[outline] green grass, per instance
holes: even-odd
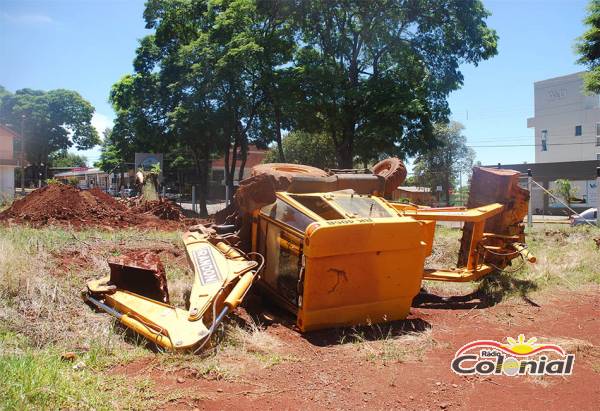
[[[0,410],[49,409],[100,409],[130,408],[137,409],[153,406],[159,403],[152,392],[152,388],[148,381],[140,378],[128,380],[102,373],[109,365],[105,356],[96,347],[85,353],[78,353],[73,361],[63,360],[61,351],[56,347],[49,347],[38,349],[30,346],[28,340],[23,336],[0,327],[0,373],[2,380],[0,387]]]
[[[115,365],[127,363],[135,359],[150,355],[143,342],[126,337],[124,330],[114,326],[114,321],[110,316],[96,313],[83,304],[79,293],[87,280],[106,274],[107,268],[105,260],[115,248],[129,247],[162,246],[180,241],[178,233],[133,230],[105,231],[92,230],[76,231],[54,227],[39,229],[0,226],[0,376],[0,409],[136,409],[154,407],[164,402],[166,397],[158,397],[147,378],[124,379],[110,374],[108,370]],[[77,251],[90,258],[90,266],[84,269],[76,267],[57,272],[55,255]],[[75,362],[63,361],[60,356],[67,351],[76,353]],[[73,369],[74,364],[81,364],[81,370]]]
[[[24,253],[33,254],[41,250],[48,251],[57,251],[69,246],[83,246],[87,243],[91,245],[95,241],[100,241],[129,244],[143,243],[149,241],[165,241],[173,244],[180,242],[180,234],[176,232],[170,232],[153,230],[121,229],[113,231],[94,229],[89,229],[77,231],[62,227],[48,227],[39,229],[23,226],[13,226],[9,227],[0,225],[0,238],[7,240]]]
[[[380,326],[374,326],[379,335],[378,338],[372,339],[366,338],[362,333],[357,333],[352,336],[353,345],[364,354],[366,361],[385,364],[392,363],[416,362],[422,361],[426,353],[438,344],[432,337],[432,333],[428,330],[420,332],[410,332],[400,335],[395,335],[390,332],[382,334]]]
[[[1,407],[6,410],[39,409],[89,409],[142,408],[150,406],[156,402],[152,395],[146,394],[151,388],[147,381],[139,380],[129,381],[99,373],[93,369],[74,370],[72,363],[63,361],[59,353],[46,350],[27,350],[19,354],[0,355],[0,373],[4,382],[0,386]]]

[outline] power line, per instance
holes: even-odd
[[[479,148],[483,148],[488,147],[492,148],[499,147],[542,147],[542,144],[513,144],[491,145],[467,145],[468,147]],[[545,146],[559,146],[582,145],[586,145],[597,144],[597,141],[592,141],[588,142],[584,142],[564,143],[546,143]],[[600,149],[600,146],[597,147]]]

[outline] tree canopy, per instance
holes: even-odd
[[[588,67],[590,71],[584,75],[584,86],[587,91],[596,93],[600,93],[600,0],[591,0],[588,7],[588,14],[584,21],[588,28],[586,32],[578,39],[576,46],[577,51],[580,56],[578,62]]]
[[[9,123],[18,131],[23,126],[24,146],[28,161],[36,167],[47,164],[49,156],[58,151],[65,150],[73,147],[81,150],[90,149],[100,142],[98,134],[91,124],[94,107],[75,91],[61,89],[46,91],[27,89],[20,89],[13,94],[5,92],[0,101],[0,122]]]
[[[323,133],[309,133],[302,131],[294,131],[289,133],[283,138],[282,147],[286,161],[290,163],[310,165],[321,169],[332,168],[336,168],[336,156],[335,147],[327,134]],[[278,148],[273,148],[266,155],[264,162],[278,162],[280,154]]]
[[[85,156],[70,152],[66,150],[61,150],[51,154],[49,157],[49,162],[52,167],[85,167],[87,164],[87,159]]]
[[[337,167],[350,168],[357,159],[366,164],[388,154],[406,157],[434,147],[437,141],[432,137],[432,122],[446,122],[449,111],[446,96],[461,85],[463,78],[458,66],[464,63],[476,64],[496,54],[497,34],[485,24],[488,13],[479,0],[450,1],[382,0],[375,1],[348,0],[147,0],[144,14],[146,28],[154,31],[141,40],[135,56],[133,73],[125,76],[112,87],[110,98],[117,113],[113,141],[121,140],[129,145],[187,154],[194,162],[198,178],[202,211],[210,158],[224,154],[226,182],[232,187],[239,159],[238,178],[242,178],[249,142],[261,145],[277,144],[277,161],[288,161],[282,140],[282,131],[305,131],[300,136],[326,135],[335,149]]]
[[[457,122],[451,122],[448,124],[439,123],[434,126],[434,136],[440,144],[435,148],[417,156],[414,165],[415,176],[414,180],[417,184],[428,186],[434,192],[438,186],[442,186],[442,190],[448,204],[450,200],[450,191],[454,188],[455,182],[461,174],[468,177],[470,175],[475,157],[475,151],[466,145],[466,138],[462,133],[464,126]]]
[[[459,88],[464,80],[458,66],[463,63],[475,64],[496,54],[497,34],[484,23],[489,14],[479,0],[461,1],[436,0],[428,1],[400,0],[384,0],[373,2],[345,0],[303,0],[298,2],[298,33],[303,45],[295,55],[295,71],[298,77],[301,98],[298,102],[301,106],[300,127],[327,131],[336,147],[339,167],[350,168],[357,154],[364,160],[383,154],[405,157],[432,146],[431,121],[445,121],[449,111],[446,98],[450,92]]]

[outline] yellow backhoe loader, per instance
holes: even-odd
[[[516,258],[535,261],[525,245],[523,219],[530,193],[518,186],[518,173],[510,170],[474,169],[468,207],[434,208],[392,202],[386,199],[407,175],[398,159],[390,159],[371,170],[338,170],[330,172],[298,165],[276,164],[258,166],[249,179],[243,181],[236,195],[234,206],[217,215],[215,225],[195,227],[183,235],[183,241],[194,275],[188,311],[169,304],[166,279],[147,266],[119,261],[110,263],[111,275],[89,283],[83,298],[99,309],[113,315],[126,326],[168,350],[201,350],[224,316],[236,308],[255,282],[263,293],[295,316],[298,330],[302,332],[323,328],[377,323],[405,318],[424,280],[453,281],[474,281],[496,270],[504,269]],[[425,268],[425,258],[431,254],[436,224],[440,221],[463,221],[464,225],[457,268]]]

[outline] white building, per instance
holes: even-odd
[[[535,128],[535,163],[578,161],[600,160],[600,96],[595,94],[589,95],[584,94],[582,72],[540,81],[534,83],[534,117],[528,119],[527,124],[529,128]]]
[[[20,139],[19,135],[9,128],[1,124],[0,125],[0,203],[7,199],[13,198],[15,189],[14,187],[15,177],[15,169],[19,163],[15,154],[15,143]],[[20,153],[16,154],[20,157]]]

